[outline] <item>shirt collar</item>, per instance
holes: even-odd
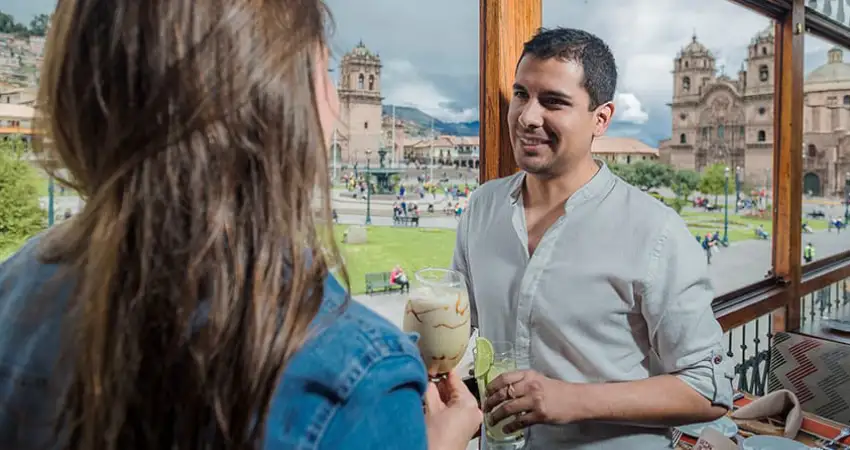
[[[571,196],[565,203],[565,209],[574,207],[587,201],[603,196],[609,192],[617,177],[610,170],[605,162],[600,160],[594,159],[595,163],[599,166],[598,172],[584,185]],[[510,184],[510,200],[512,204],[517,204],[521,198],[522,189],[527,173],[522,171],[512,177]]]

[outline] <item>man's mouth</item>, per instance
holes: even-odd
[[[551,140],[545,138],[529,136],[519,136],[519,140],[523,150],[533,152],[541,149],[541,148],[550,144]]]

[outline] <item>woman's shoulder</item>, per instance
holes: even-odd
[[[387,360],[397,359],[400,365],[407,365],[410,359],[418,363],[417,372],[410,374],[414,381],[421,381],[425,385],[425,368],[420,357],[415,337],[407,334],[378,314],[349,297],[346,291],[332,275],[326,281],[323,305],[313,324],[311,333],[304,345],[290,363],[294,372],[307,371],[314,377],[324,381],[341,396],[353,389],[355,382],[372,367]]]
[[[390,439],[403,439],[411,449],[423,448],[425,441],[421,400],[427,386],[426,372],[414,339],[380,316],[357,302],[349,299],[343,288],[331,277],[326,284],[324,304],[313,325],[313,332],[286,367],[271,406],[267,433],[266,448],[304,448],[317,449],[346,447],[353,450],[378,448]]]

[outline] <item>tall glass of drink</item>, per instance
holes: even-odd
[[[486,386],[501,374],[516,371],[517,367],[513,344],[509,342],[496,341],[492,342],[482,338],[478,338],[476,346],[473,350],[477,363],[479,359],[486,361],[485,366],[489,366],[481,375],[476,377],[482,404],[485,398]],[[489,450],[521,449],[525,444],[524,431],[520,430],[510,433],[505,433],[503,427],[515,420],[516,416],[509,416],[494,425],[488,425],[488,419],[492,410],[484,420],[482,435],[485,441],[484,449]],[[493,411],[502,406],[497,406]]]
[[[430,378],[438,378],[450,372],[458,365],[466,350],[471,332],[469,298],[465,281],[461,273],[448,269],[428,268],[417,271],[414,277],[404,315],[403,328],[405,332],[415,332],[419,334],[418,345]]]

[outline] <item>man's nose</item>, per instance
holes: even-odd
[[[541,107],[537,101],[532,100],[527,103],[524,108],[519,117],[519,124],[524,128],[532,129],[542,127],[543,124]]]

